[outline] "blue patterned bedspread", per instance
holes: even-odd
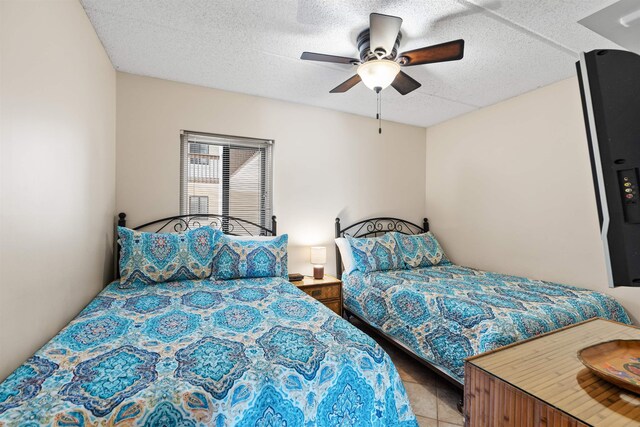
[[[332,425],[373,426],[417,426],[404,387],[388,355],[370,338],[282,278],[232,280],[223,282],[205,281],[172,282],[122,291],[113,283],[91,302],[80,315],[0,385],[0,425],[53,425],[57,426],[130,425],[175,426],[326,426]]]
[[[452,265],[407,270],[379,271],[364,274],[358,271],[343,276],[343,290],[346,308],[380,330],[402,342],[422,358],[436,365],[458,381],[463,382],[465,358],[594,317],[601,317],[630,324],[630,319],[620,304],[610,297],[601,293],[553,283],[488,272]]]

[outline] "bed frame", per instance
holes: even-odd
[[[424,217],[422,227],[403,219],[388,217],[377,217],[359,221],[344,228],[341,228],[340,218],[336,218],[335,223],[335,234],[336,238],[349,236],[357,238],[380,236],[388,232],[398,232],[403,234],[412,235],[424,233],[429,231],[429,226],[428,219]],[[413,358],[462,391],[464,385],[459,381],[452,377],[440,367],[424,360],[404,344],[386,333],[372,327],[364,319],[345,308],[343,308],[344,317],[348,320],[352,317],[357,319],[374,332],[384,338],[399,349]],[[336,273],[340,279],[342,275],[343,267],[341,256],[338,248],[336,245]],[[457,408],[461,410],[461,402]]]
[[[226,215],[210,214],[195,214],[193,215],[182,215],[167,217],[148,222],[132,229],[137,231],[164,232],[183,232],[205,226],[210,226],[217,229],[228,235],[273,236],[277,236],[277,223],[275,215],[271,217],[271,229],[250,221],[235,217]],[[120,246],[117,242],[116,237],[116,247],[114,261],[116,278],[120,277],[118,265],[120,257]],[[127,227],[126,213],[122,212],[118,214],[117,225],[123,227]]]
[[[210,214],[196,214],[192,215],[182,215],[167,217],[145,223],[132,229],[135,230],[142,230],[157,226],[160,228],[148,230],[154,232],[183,232],[204,226],[210,226],[214,228],[222,230],[225,234],[233,235],[237,235],[241,233],[246,235],[275,236],[277,232],[277,225],[276,216],[271,216],[271,229],[265,227],[250,221],[235,217],[226,215]],[[126,227],[126,214],[122,211],[118,216],[117,224],[122,227]],[[258,234],[253,233],[250,229],[256,229]]]

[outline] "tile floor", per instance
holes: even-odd
[[[378,335],[369,328],[354,320],[353,324],[374,338],[391,357],[403,381],[413,409],[420,427],[450,427],[463,425],[463,416],[457,409],[457,405],[462,397],[462,392],[442,379],[425,367],[389,343],[385,339]]]

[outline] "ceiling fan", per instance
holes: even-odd
[[[420,87],[420,83],[401,70],[402,67],[458,60],[463,59],[464,41],[461,39],[409,51],[398,54],[398,50],[402,37],[400,29],[403,20],[399,17],[375,13],[370,13],[370,28],[364,30],[357,36],[357,43],[360,59],[309,52],[302,52],[301,60],[309,60],[345,64],[359,65],[356,74],[330,91],[330,93],[342,93],[352,88],[361,81],[369,88],[378,93],[390,85],[401,94],[405,95]]]

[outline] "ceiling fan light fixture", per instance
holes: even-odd
[[[361,64],[357,69],[357,73],[368,88],[374,90],[379,87],[382,90],[388,87],[394,80],[400,71],[400,65],[394,61],[383,59],[379,59],[377,60],[371,60]]]

